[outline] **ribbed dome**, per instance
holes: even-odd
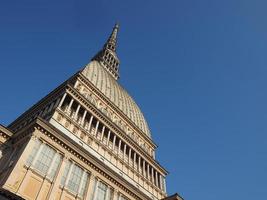
[[[119,84],[112,76],[99,62],[100,61],[92,61],[83,69],[82,74],[92,83],[111,101],[138,127],[149,137],[150,137],[150,132],[148,126],[144,117],[141,111],[133,99]]]

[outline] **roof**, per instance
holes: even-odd
[[[82,74],[93,84],[113,103],[129,118],[131,122],[132,122],[146,135],[151,138],[151,136],[149,128],[143,114],[138,106],[133,99],[127,92],[112,76],[102,65],[99,61],[93,60],[82,70]]]

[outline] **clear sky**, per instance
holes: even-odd
[[[266,88],[267,84],[267,0],[137,0],[133,1],[121,0],[42,0],[10,0],[0,2],[0,87],[1,91],[0,106],[0,123],[7,125],[24,111],[86,64],[103,45],[115,22],[119,21],[121,28],[119,34],[118,54],[121,61],[120,71],[121,75],[120,83],[129,91],[143,111],[150,126],[153,138],[158,145],[157,158],[170,173],[168,177],[168,194],[178,192],[187,200],[265,200],[267,196],[267,92]]]

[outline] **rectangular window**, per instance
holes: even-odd
[[[98,185],[96,195],[97,195],[95,199],[96,200],[105,200],[107,193],[107,186],[101,182],[99,182]]]
[[[65,167],[62,178],[61,177],[61,182],[60,186],[63,187],[63,186],[72,193],[79,196],[79,197],[83,197],[85,193],[88,183],[88,176],[89,176],[87,172],[77,165],[68,160]]]
[[[78,193],[79,185],[80,185],[83,172],[83,171],[79,166],[75,165],[73,165],[73,167],[70,173],[71,173],[68,181],[68,185],[67,186],[69,190],[77,194]]]
[[[34,168],[43,174],[46,174],[50,166],[51,166],[52,160],[56,152],[55,150],[50,147],[46,145],[45,144],[39,155],[35,163],[34,164]]]

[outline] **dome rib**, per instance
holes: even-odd
[[[112,77],[110,73],[106,71],[106,69],[102,66],[100,62],[98,61],[93,60],[82,70],[82,74],[101,91],[104,95],[120,109],[128,118],[131,121],[144,133],[149,137],[151,138],[150,132],[146,121],[140,109],[136,103],[133,99],[122,86],[120,86],[118,82]]]

